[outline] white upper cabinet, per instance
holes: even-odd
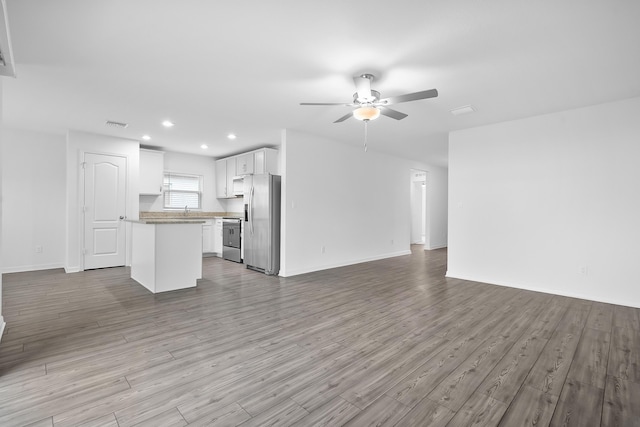
[[[216,160],[215,164],[216,174],[216,198],[234,198],[233,189],[233,178],[237,175],[236,170],[236,157]]]
[[[262,174],[269,173],[275,175],[279,175],[278,160],[278,150],[268,148],[264,148],[254,152],[254,174]]]
[[[254,173],[254,153],[250,152],[237,156],[236,161],[236,169],[237,175],[241,175],[252,174]]]
[[[227,198],[227,159],[222,159],[215,162],[216,182],[216,194],[217,198]]]
[[[152,150],[140,149],[139,174],[139,194],[144,195],[158,195],[162,194],[163,186],[164,160],[164,152]]]
[[[234,188],[234,177],[237,176],[236,167],[236,158],[227,158],[227,169],[226,173],[227,185],[226,197],[230,198],[235,197],[233,192]]]
[[[268,173],[276,175],[279,174],[279,164],[278,150],[269,148],[260,149],[227,158],[217,160],[215,164],[216,172],[216,194],[217,198],[234,198],[242,194],[234,194],[234,177],[253,174],[264,174]]]

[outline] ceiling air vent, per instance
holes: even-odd
[[[107,121],[106,120],[105,125],[110,127],[125,128],[129,126],[127,125],[129,124],[120,122],[112,121]]]
[[[472,113],[476,111],[474,107],[471,105],[468,105],[460,107],[450,110],[451,113],[456,116],[461,115],[468,114]]]

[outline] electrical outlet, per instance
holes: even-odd
[[[588,276],[588,267],[586,266],[581,266],[580,268],[580,272],[581,274],[586,276],[587,274]]]
[[[39,245],[35,247],[35,252],[38,253],[42,253],[43,251],[43,247]]]
[[[390,244],[393,245],[394,243],[394,239],[391,239]]]
[[[323,255],[326,251],[326,250],[325,246],[321,246],[321,252]]]

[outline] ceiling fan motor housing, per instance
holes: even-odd
[[[353,94],[353,100],[354,104],[358,105],[364,105],[376,103],[380,98],[380,94],[379,92],[375,90],[371,90],[371,97],[368,99],[364,100],[359,98],[357,92]]]

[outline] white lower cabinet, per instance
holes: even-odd
[[[139,283],[153,293],[193,287],[197,287],[197,280],[202,278],[202,264],[201,241],[202,225],[198,223],[173,223],[158,224],[139,222],[132,222],[131,278]]]
[[[222,217],[216,217],[213,222],[213,231],[212,235],[213,245],[213,252],[217,257],[222,257],[223,243],[223,222]]]
[[[203,254],[210,254],[215,252],[214,247],[214,237],[213,233],[214,227],[214,220],[208,220],[202,225],[203,247],[203,251],[202,249]]]

